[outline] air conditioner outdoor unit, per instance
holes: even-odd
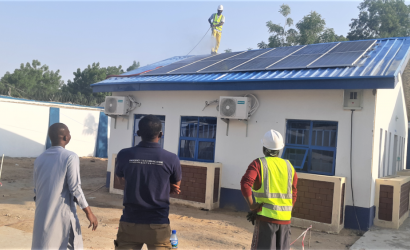
[[[110,115],[126,115],[128,110],[130,106],[130,101],[128,97],[120,96],[106,96],[105,101],[105,114]]]
[[[219,102],[219,110],[220,118],[229,119],[236,119],[247,120],[249,117],[249,112],[251,108],[251,101],[249,97],[239,97],[221,96]]]

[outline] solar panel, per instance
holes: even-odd
[[[295,52],[292,56],[300,55],[313,54],[323,54],[327,52],[338,44],[339,43],[331,43],[329,44],[319,44],[309,45]]]
[[[208,57],[210,57],[210,55],[199,55],[197,56],[193,56],[188,58],[168,65],[143,74],[145,76],[152,75],[165,74],[170,71],[174,70],[186,65],[205,58]]]
[[[242,64],[268,52],[268,51],[272,49],[265,49],[261,50],[255,50],[247,51],[243,53],[233,57],[229,59],[224,60],[216,64],[205,69],[199,71],[200,73],[221,72],[226,72]]]
[[[245,52],[232,52],[228,53],[224,53],[215,55],[205,60],[223,60],[233,56],[237,56],[237,55]]]
[[[267,68],[266,67],[267,70],[286,69],[293,69],[304,68],[315,60],[319,58],[323,54],[310,54],[306,55],[302,55],[290,56]]]
[[[309,68],[330,67],[340,67],[353,66],[353,62],[354,64],[364,53],[364,51],[353,51],[355,52],[337,53],[329,53],[323,56],[323,57],[316,61],[312,64],[307,67]]]
[[[258,57],[243,64],[230,70],[231,71],[246,71],[259,70],[263,70],[267,67],[277,62],[290,54],[295,52],[302,48],[304,46],[295,46],[291,47],[281,47],[273,49],[266,53],[261,55]]]
[[[338,45],[338,43],[330,43],[328,44],[322,44],[308,45],[302,48],[291,55],[276,63],[266,68],[267,70],[284,69],[293,69],[306,68],[310,64],[316,60],[321,57],[331,49]]]
[[[269,50],[273,50],[271,49],[263,49],[259,50],[251,50],[241,54],[238,55],[234,58],[247,59],[251,59],[261,55],[268,52]]]
[[[330,53],[338,53],[343,52],[343,53],[347,52],[360,51],[365,51],[377,41],[375,40],[371,40],[369,41],[365,41],[345,42],[339,44],[339,45],[329,52]]]
[[[253,71],[260,70],[271,70],[294,69],[306,68],[329,67],[341,67],[352,66],[377,40],[371,40],[369,41],[360,41],[350,42],[303,45],[288,47],[282,47],[271,49],[252,50],[243,52],[238,52],[224,53],[212,56],[208,55],[194,56],[160,68],[144,74],[145,75],[185,74],[223,72]]]
[[[278,57],[282,57],[287,56],[302,48],[304,46],[293,46],[291,47],[279,47],[274,49],[267,53],[262,55],[259,57],[257,58],[261,58]]]
[[[227,58],[234,57],[239,54],[244,52],[234,52],[230,53],[225,53],[216,55],[205,59],[186,66],[184,67],[171,72],[169,73],[176,74],[189,74],[196,73],[200,70],[219,62],[221,62],[221,60],[226,60]]]
[[[372,40],[368,41],[361,41],[349,42],[341,43],[333,49],[327,54],[310,65],[309,64],[308,68],[329,67],[342,67],[353,66],[356,61],[360,59],[360,58],[371,46],[375,44],[376,40]]]
[[[262,70],[276,62],[282,59],[284,57],[275,57],[263,58],[259,57],[246,63],[242,65],[231,70],[230,71],[232,72],[243,71]]]
[[[218,60],[203,60],[205,61],[200,61],[190,65],[188,65],[184,67],[171,72],[169,73],[172,74],[189,74],[196,73],[197,71],[209,66],[218,62]]]
[[[238,59],[228,59],[220,62],[216,64],[205,69],[199,71],[199,73],[221,72],[225,72],[249,60],[250,59],[245,59],[242,58]]]

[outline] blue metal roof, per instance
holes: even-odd
[[[114,77],[91,85],[94,92],[142,91],[155,90],[254,90],[281,89],[390,89],[394,88],[398,80],[397,78],[399,73],[403,73],[405,67],[409,59],[410,37],[403,37],[399,38],[393,38],[377,39],[377,45],[374,50],[367,53],[368,57],[361,59],[357,65],[353,67],[324,68],[264,71],[217,73],[146,76],[142,75],[129,77]],[[134,74],[139,73],[175,62],[187,58],[185,57],[175,57],[137,69],[125,74]]]

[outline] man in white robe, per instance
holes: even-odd
[[[75,153],[65,149],[71,138],[70,132],[67,126],[61,123],[57,123],[50,126],[48,133],[52,146],[39,156],[34,163],[34,190],[36,207],[32,243],[32,249],[83,249],[83,244],[80,224],[76,212],[76,202],[86,214],[87,218],[90,222],[89,229],[92,225],[93,232],[97,228],[98,222],[88,205],[81,187],[80,173],[79,168],[79,157]]]

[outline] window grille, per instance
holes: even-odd
[[[217,120],[217,117],[201,117],[183,116],[181,118],[180,131],[179,150],[178,154],[180,159],[184,160],[188,160],[204,162],[214,162]]]
[[[297,171],[304,172],[327,175],[335,175],[335,165],[337,140],[338,122],[322,121],[292,120],[287,120],[287,126],[285,144],[282,157],[289,160]]]

